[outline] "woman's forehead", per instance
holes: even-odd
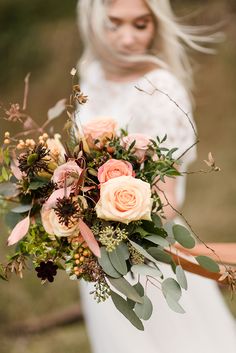
[[[107,12],[110,17],[119,18],[133,18],[131,19],[137,18],[141,18],[145,16],[147,16],[151,14],[151,12],[149,8],[144,0],[114,0],[108,2],[107,11]]]

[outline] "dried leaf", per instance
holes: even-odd
[[[49,108],[48,114],[48,118],[50,121],[56,118],[60,115],[62,114],[62,113],[66,108],[66,99],[62,99],[58,101],[55,105],[55,106],[50,109]]]
[[[90,249],[94,254],[95,255],[100,258],[101,256],[100,248],[99,247],[98,243],[93,234],[90,228],[84,223],[82,219],[79,219],[79,229],[83,237],[87,244]]]
[[[12,245],[16,243],[20,240],[27,234],[30,224],[30,219],[29,214],[27,217],[22,220],[15,226],[10,235],[7,242],[8,246]]]

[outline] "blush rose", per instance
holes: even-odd
[[[135,133],[131,134],[127,135],[129,136],[124,136],[122,139],[122,143],[125,148],[128,149],[135,140],[135,144],[133,148],[133,152],[137,157],[139,162],[141,162],[144,160],[146,153],[148,149],[148,145],[150,145],[150,141],[151,137],[148,136],[140,133]]]
[[[57,184],[59,188],[61,188],[65,186],[70,186],[74,184],[75,184],[82,172],[82,168],[79,167],[75,161],[71,160],[69,160],[69,161],[59,166],[55,169],[52,177],[52,181]]]
[[[122,160],[110,159],[101,166],[98,170],[98,179],[100,183],[104,183],[110,179],[118,177],[124,175],[129,176],[127,175],[134,176],[133,168],[131,164],[131,163]]]
[[[93,119],[87,123],[83,125],[83,131],[88,144],[90,148],[102,148],[105,144],[107,139],[110,138],[114,137],[116,134],[117,124],[112,118],[108,117],[98,117]],[[99,140],[99,142],[95,144],[95,140]]]

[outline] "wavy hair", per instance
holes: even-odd
[[[104,33],[105,29],[105,25],[109,20],[106,12],[106,8],[113,0],[79,0],[77,8],[78,12],[78,23],[84,48],[82,56],[79,63],[79,69],[81,78],[86,72],[86,68],[93,60],[97,59],[102,62],[105,61],[113,71],[118,70],[122,67],[122,63],[142,63],[142,62],[155,64],[159,67],[167,69],[173,73],[182,83],[190,94],[193,87],[193,72],[189,57],[187,53],[188,48],[204,53],[210,54],[216,52],[211,48],[207,47],[208,44],[219,42],[222,37],[222,33],[205,34],[215,28],[206,26],[193,26],[181,24],[179,19],[175,15],[172,10],[169,0],[144,0],[152,13],[156,24],[156,33],[151,47],[145,55],[136,55],[131,57],[119,54],[110,48],[106,42]]]

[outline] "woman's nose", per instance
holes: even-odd
[[[135,34],[133,30],[129,28],[124,28],[122,32],[120,34],[120,45],[125,48],[129,48],[132,47],[135,42]]]

